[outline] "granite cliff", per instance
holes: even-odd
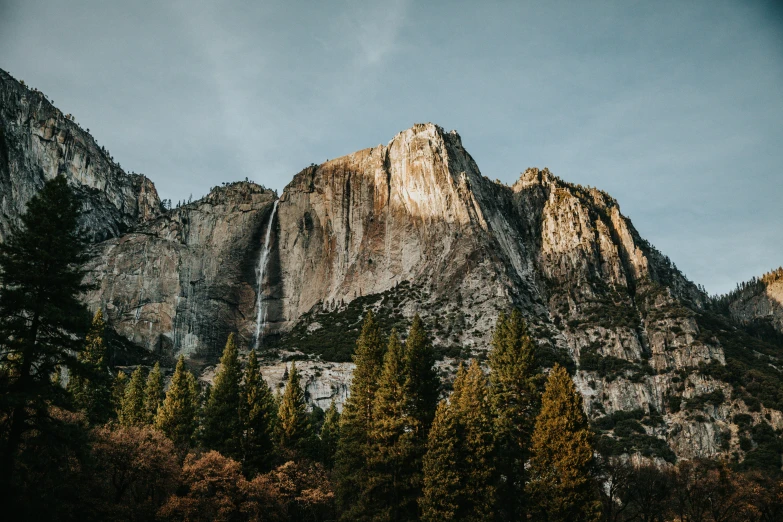
[[[92,309],[103,308],[113,330],[127,341],[166,361],[183,352],[208,381],[229,331],[237,332],[244,349],[260,343],[268,382],[280,388],[285,360],[298,359],[311,403],[325,407],[332,398],[343,402],[350,382],[352,350],[364,312],[374,310],[384,328],[405,331],[412,316],[418,312],[428,325],[439,355],[438,367],[447,381],[458,361],[486,355],[495,318],[501,310],[519,307],[527,318],[544,366],[558,361],[570,367],[606,453],[638,453],[660,461],[681,457],[731,455],[740,460],[767,450],[763,432],[783,429],[783,393],[779,358],[782,350],[779,276],[724,300],[709,297],[638,233],[613,198],[598,189],[569,184],[545,169],[528,169],[510,186],[484,178],[456,132],[422,123],[398,134],[388,143],[309,167],[297,174],[280,196],[253,183],[232,183],[214,189],[204,198],[176,209],[162,210],[152,185],[146,178],[126,175],[71,119],[63,117],[39,94],[30,92],[3,75],[1,160],[4,213],[0,227],[8,227],[45,177],[64,172],[84,197],[88,221],[96,231],[89,277],[97,287],[84,297]],[[751,328],[761,316],[772,325],[772,333]]]
[[[83,224],[96,242],[117,236],[161,211],[161,204],[153,183],[143,175],[126,173],[113,160],[106,150],[98,146],[90,134],[81,128],[70,115],[65,115],[50,103],[43,93],[27,88],[0,68],[0,195],[0,240],[6,237],[31,198],[43,185],[45,181],[59,175],[64,175],[83,201]]]

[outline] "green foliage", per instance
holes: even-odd
[[[240,399],[240,386],[242,375],[234,333],[230,333],[221,358],[220,368],[216,375],[203,413],[201,437],[205,448],[215,450],[228,457],[236,459],[241,459],[241,440],[243,430],[239,419]]]
[[[420,501],[422,519],[431,521],[450,520],[492,520],[495,514],[496,504],[495,466],[492,413],[486,377],[475,359],[466,372],[461,365],[454,383],[454,390],[449,401],[443,400],[438,407],[428,442],[428,449],[423,466],[423,491]]]
[[[320,432],[319,455],[319,461],[323,464],[326,469],[332,469],[334,466],[334,462],[338,444],[340,437],[340,414],[333,399],[329,407],[326,411],[323,424]]]
[[[699,340],[703,342],[717,341],[722,346],[726,360],[725,366],[715,362],[700,367],[700,372],[728,383],[733,386],[733,397],[741,397],[751,411],[759,411],[761,405],[772,409],[783,410],[783,375],[776,367],[783,356],[783,345],[776,336],[755,337],[726,318],[712,312],[702,312],[696,317],[700,330]]]
[[[113,411],[117,418],[120,416],[122,408],[122,403],[129,380],[126,374],[122,371],[118,371],[113,383],[112,384],[112,405]]]
[[[370,445],[367,460],[369,471],[362,496],[363,500],[364,516],[390,520],[414,520],[417,515],[417,501],[421,478],[421,455],[417,446],[417,435],[421,429],[419,419],[408,415],[411,399],[406,386],[411,376],[407,375],[406,354],[397,334],[394,330],[389,339],[374,405],[374,415],[369,435]]]
[[[357,297],[344,305],[333,305],[328,312],[319,305],[303,316],[291,332],[279,342],[279,347],[319,356],[324,361],[346,362],[351,361],[362,327],[362,323],[367,313],[372,311],[375,322],[384,333],[396,328],[401,331],[409,326],[402,312],[402,305],[408,299],[420,297],[420,290],[413,288],[408,281],[403,281],[394,288],[381,293]],[[316,323],[321,327],[310,331],[309,326]]]
[[[158,412],[155,423],[156,428],[160,430],[178,446],[190,446],[193,442],[193,438],[197,425],[197,417],[199,404],[198,387],[195,378],[185,367],[184,356],[181,354],[163,403]]]
[[[299,373],[294,362],[292,363],[288,375],[285,391],[282,397],[278,413],[278,442],[281,448],[297,453],[306,454],[310,449],[313,439],[313,434],[306,408],[304,393],[301,386]]]
[[[405,342],[404,371],[407,379],[405,385],[408,402],[406,415],[415,419],[419,430],[417,436],[422,449],[426,444],[426,436],[435,413],[440,386],[440,382],[434,367],[435,361],[435,354],[420,317],[417,313],[413,319],[412,324]]]
[[[579,366],[580,370],[596,372],[601,378],[611,382],[619,377],[626,377],[632,382],[640,382],[644,376],[653,375],[654,371],[647,361],[636,363],[613,356],[603,355],[599,354],[599,346],[594,343],[593,345],[583,348],[580,353]]]
[[[78,226],[81,206],[62,175],[46,182],[41,190],[29,201],[26,213],[20,217],[21,227],[13,226],[7,240],[0,245],[0,418],[5,419],[0,426],[0,439],[5,442],[0,449],[0,481],[9,481],[13,476],[17,454],[25,434],[51,425],[50,406],[68,407],[68,396],[59,384],[52,381],[51,377],[59,367],[77,367],[76,355],[84,348],[83,339],[89,324],[89,314],[79,298],[89,288],[82,283],[86,260],[86,236]]]
[[[84,348],[79,354],[77,359],[79,363],[73,367],[68,385],[68,389],[72,395],[74,406],[78,409],[87,413],[88,419],[93,423],[99,424],[107,422],[112,413],[112,394],[110,376],[107,365],[107,348],[104,341],[105,323],[100,308],[94,315],[91,327],[87,334]]]
[[[158,410],[162,404],[164,397],[164,384],[159,363],[156,362],[149,374],[148,374],[144,392],[144,407],[146,424],[153,425],[155,420]]]
[[[596,520],[600,508],[592,481],[593,456],[592,435],[582,408],[582,399],[566,370],[556,365],[550,372],[542,399],[541,410],[537,418],[532,439],[532,456],[530,462],[530,479],[527,488],[539,517],[551,521],[567,521]]]
[[[142,367],[140,365],[133,373],[127,386],[126,387],[120,410],[119,419],[120,425],[125,427],[140,426],[146,423],[145,398],[145,379]]]
[[[366,482],[366,457],[369,452],[369,433],[374,417],[374,405],[383,363],[385,348],[381,330],[372,313],[368,312],[363,324],[361,334],[356,343],[356,349],[353,359],[355,366],[349,397],[344,405],[340,428],[340,436],[335,457],[335,467],[336,493],[338,506],[342,509],[346,520],[351,520],[351,509],[359,504],[361,489]]]
[[[240,399],[240,419],[243,430],[242,444],[243,462],[246,472],[251,472],[265,471],[271,467],[274,450],[274,433],[276,424],[278,407],[270,389],[260,374],[257,357],[255,350],[251,350],[245,370]]]
[[[494,429],[498,454],[503,456],[498,461],[499,484],[497,493],[499,505],[503,511],[501,516],[507,520],[517,520],[525,516],[525,494],[524,485],[526,481],[525,463],[528,459],[533,422],[538,406],[539,386],[534,344],[528,333],[527,327],[520,312],[515,309],[508,317],[502,313],[498,317],[492,340],[492,349],[489,356],[490,376],[490,398],[494,420]]]
[[[695,396],[685,401],[685,407],[687,411],[701,410],[705,405],[720,406],[725,400],[725,396],[722,390],[717,389],[713,391]]]

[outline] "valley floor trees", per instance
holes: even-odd
[[[166,389],[162,367],[136,366],[129,379],[122,369],[110,368],[102,312],[98,311],[88,332],[89,317],[75,296],[86,289],[81,283],[84,242],[75,227],[79,209],[62,177],[54,179],[32,200],[21,229],[0,249],[0,476],[5,520],[282,520],[486,521],[515,520],[574,521],[603,519],[615,522],[681,520],[724,522],[783,520],[783,483],[779,463],[769,463],[767,476],[737,467],[708,461],[681,462],[667,469],[631,465],[613,457],[595,459],[594,437],[572,378],[564,367],[541,368],[522,314],[515,310],[498,318],[486,367],[475,357],[459,367],[451,395],[442,392],[426,324],[416,315],[408,332],[384,334],[371,311],[364,319],[354,355],[355,369],[349,397],[341,415],[334,400],[327,411],[309,413],[301,374],[292,361],[282,397],[274,394],[260,374],[258,354],[251,349],[244,364],[235,334],[229,335],[212,388],[203,389],[181,354]],[[769,426],[753,437],[774,450],[780,438]]]

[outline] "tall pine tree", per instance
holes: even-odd
[[[86,412],[89,420],[93,423],[100,424],[105,423],[112,414],[112,400],[111,379],[107,364],[107,348],[104,341],[105,327],[102,311],[99,309],[94,315],[91,327],[87,334],[84,348],[77,357],[79,364],[73,367],[68,385],[68,389],[71,393],[76,408]]]
[[[155,427],[160,430],[176,444],[180,446],[190,446],[193,442],[193,438],[197,425],[197,417],[199,404],[198,389],[196,381],[192,374],[185,367],[184,356],[180,355],[177,365],[163,403],[159,409],[156,418]]]
[[[146,423],[145,398],[144,390],[145,386],[145,379],[142,368],[140,365],[132,374],[129,382],[126,387],[120,410],[119,421],[121,425],[126,427],[142,425]]]
[[[306,403],[300,380],[299,373],[294,362],[292,362],[285,390],[280,403],[278,417],[278,440],[281,448],[294,453],[307,454],[311,449],[313,434],[306,408]]]
[[[527,488],[532,500],[531,505],[535,507],[534,516],[548,522],[585,521],[596,520],[600,509],[591,475],[593,464],[592,435],[583,408],[582,398],[564,367],[556,364],[549,375],[542,399],[541,410],[536,419],[532,440],[532,457],[530,463],[530,479]]]
[[[48,414],[52,405],[67,406],[67,394],[50,376],[61,366],[70,367],[76,364],[76,355],[83,347],[83,337],[89,325],[89,315],[78,297],[88,289],[82,282],[86,257],[86,234],[79,228],[80,204],[62,175],[46,182],[40,192],[30,200],[25,214],[20,217],[21,227],[14,226],[6,242],[0,245],[0,414],[5,420],[0,427],[0,483],[0,489],[13,478],[17,455],[23,436],[30,431],[48,430],[59,423]]]
[[[366,482],[366,458],[369,453],[369,432],[374,416],[373,409],[385,351],[385,345],[380,328],[372,313],[368,312],[364,320],[353,358],[355,365],[349,396],[344,405],[340,423],[340,436],[336,449],[334,471],[337,503],[344,520],[354,520],[354,507],[360,503],[362,487]]]
[[[149,374],[145,385],[144,400],[145,422],[150,425],[154,424],[158,410],[162,404],[165,395],[163,377],[161,372],[159,363],[156,362]]]
[[[497,454],[498,488],[497,493],[500,519],[511,521],[524,519],[526,515],[525,494],[525,464],[529,457],[530,439],[538,403],[537,372],[535,357],[535,348],[521,313],[516,309],[508,316],[501,313],[498,318],[492,341],[492,349],[489,356],[490,376],[490,394],[495,426],[495,437]]]
[[[434,417],[439,395],[440,382],[434,366],[435,362],[435,353],[420,317],[417,313],[414,318],[405,343],[405,353],[406,393],[409,398],[408,410],[406,414],[416,419],[420,431],[417,435],[423,448],[426,445],[427,433]]]
[[[421,431],[420,420],[408,414],[415,399],[408,394],[410,377],[404,348],[394,330],[390,336],[374,406],[374,415],[370,432],[370,449],[367,459],[369,475],[364,486],[362,514],[366,517],[384,520],[416,520],[418,516],[417,500],[421,477],[418,435]]]
[[[335,456],[340,436],[340,414],[337,409],[335,402],[333,398],[325,414],[324,422],[321,429],[319,447],[319,459],[326,469],[333,469]]]
[[[423,518],[430,521],[451,520],[492,520],[495,515],[496,502],[493,445],[493,429],[486,377],[475,359],[466,371],[460,366],[455,380],[453,392],[448,402],[444,401],[439,405],[429,439],[428,451],[424,461],[424,492],[420,501]]]
[[[230,333],[220,363],[220,368],[215,377],[213,385],[203,413],[202,430],[202,443],[208,449],[213,449],[228,457],[238,460],[242,457],[241,445],[242,433],[242,427],[240,421],[240,387],[242,375],[234,333]]]
[[[243,430],[242,446],[243,458],[243,467],[251,474],[268,470],[271,465],[274,452],[274,435],[277,413],[277,406],[270,389],[260,374],[256,350],[251,350],[244,373],[244,382],[241,390],[240,411],[240,417]]]

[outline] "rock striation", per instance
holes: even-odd
[[[525,314],[545,368],[558,361],[571,369],[606,453],[637,453],[658,461],[718,455],[741,459],[759,446],[748,430],[764,425],[783,430],[783,397],[780,393],[783,341],[781,273],[776,272],[719,299],[710,298],[639,234],[613,198],[598,189],[570,184],[545,169],[529,168],[510,186],[484,178],[455,131],[447,132],[433,124],[418,124],[396,135],[389,143],[309,167],[298,173],[280,195],[247,181],[223,185],[196,202],[174,209],[163,209],[149,179],[124,173],[86,132],[52,106],[40,93],[29,91],[5,73],[0,73],[0,187],[3,196],[0,237],[7,232],[45,178],[65,173],[86,204],[85,222],[94,232],[93,260],[87,266],[94,289],[84,296],[91,309],[102,308],[112,329],[128,342],[167,361],[183,352],[209,381],[228,334],[235,331],[245,349],[255,345],[260,333],[265,378],[274,389],[282,386],[287,361],[298,360],[312,405],[341,404],[347,395],[352,371],[350,359],[363,315],[373,309],[384,328],[405,331],[416,312],[425,320],[438,352],[438,369],[447,381],[461,359],[486,356],[496,315],[515,306]],[[777,333],[771,336],[758,329],[759,320]]]
[[[64,175],[83,200],[83,223],[95,241],[116,237],[134,227],[139,223],[160,213],[161,205],[154,184],[143,175],[125,173],[104,149],[68,115],[53,106],[40,91],[28,89],[0,68],[0,202],[0,240],[6,237],[20,215],[24,213],[28,202],[47,180],[59,175]]]

